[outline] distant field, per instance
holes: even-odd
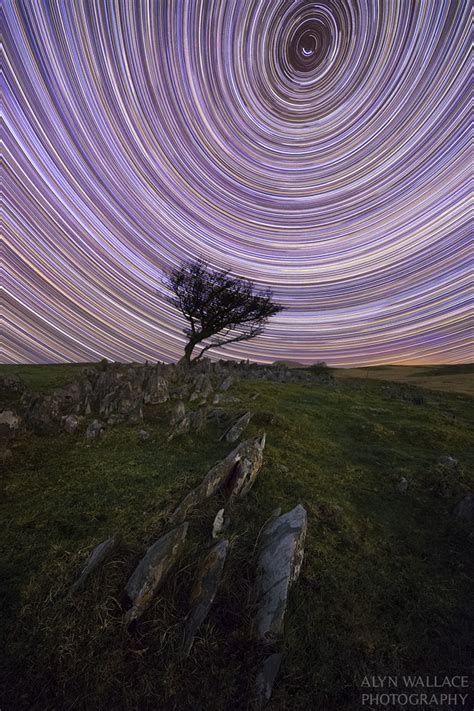
[[[473,487],[473,400],[463,393],[426,391],[419,403],[387,398],[385,384],[374,379],[387,371],[414,384],[408,368],[370,370],[367,382],[341,375],[338,385],[241,381],[229,391],[241,402],[227,406],[230,413],[248,409],[254,414],[245,437],[268,433],[263,467],[249,496],[232,510],[229,530],[230,553],[221,587],[187,661],[177,657],[198,548],[209,544],[213,517],[226,500],[219,494],[190,517],[189,545],[177,572],[161,590],[136,636],[126,636],[120,602],[124,585],[144,551],[162,533],[169,512],[233,446],[219,441],[218,425],[168,443],[169,404],[146,407],[144,425],[108,427],[102,439],[87,441],[82,432],[71,436],[60,430],[44,436],[22,434],[11,446],[0,501],[1,538],[0,707],[6,711],[108,711],[245,711],[260,651],[250,636],[257,536],[276,506],[286,511],[301,502],[308,510],[308,532],[302,574],[292,593],[287,616],[283,663],[267,711],[354,711],[360,708],[361,682],[365,675],[466,674],[473,657],[472,558],[471,529],[452,515],[453,505]],[[65,595],[91,549],[117,530],[123,534],[124,544],[83,591],[71,600]],[[1,374],[16,372],[36,391],[47,391],[75,378],[78,366],[2,366]],[[436,464],[442,454],[458,458],[461,470],[441,497],[442,474]],[[438,378],[469,377],[469,373],[446,374],[423,376],[430,384]],[[402,476],[410,482],[405,495],[396,487]],[[145,427],[151,438],[142,442],[138,431]]]
[[[439,391],[464,393],[470,395],[474,395],[474,364],[465,364],[461,365],[431,366],[381,366],[365,368],[337,369],[333,373],[339,378],[356,378],[402,382]]]

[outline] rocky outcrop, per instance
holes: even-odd
[[[171,518],[171,522],[175,525],[184,521],[190,511],[197,505],[214,494],[220,487],[224,487],[231,496],[241,495],[244,488],[248,490],[248,484],[252,485],[254,481],[262,462],[262,454],[265,443],[265,435],[264,437],[245,441],[236,448],[223,460],[214,466],[208,473],[200,485],[190,492],[176,509]],[[235,480],[233,476],[236,470],[236,464],[243,459],[243,473],[239,473]]]
[[[197,375],[194,381],[194,388],[192,393],[190,397],[190,401],[197,401],[206,400],[211,395],[213,391],[213,387],[210,376],[206,373],[202,373]]]
[[[183,523],[160,538],[148,549],[145,555],[138,565],[127,583],[125,590],[127,601],[130,607],[126,615],[125,621],[128,626],[133,622],[141,617],[152,601],[156,593],[166,578],[171,569],[179,559],[182,553],[188,529],[188,523]]]
[[[263,531],[259,548],[255,589],[255,597],[257,608],[255,620],[255,633],[258,640],[266,644],[272,644],[280,638],[282,634],[289,593],[292,585],[299,576],[304,554],[304,544],[307,526],[307,512],[301,504],[292,510],[269,522]]]
[[[196,632],[207,616],[215,597],[221,578],[227,554],[228,546],[228,540],[222,540],[213,547],[200,565],[196,574],[195,581],[191,592],[190,601],[191,610],[186,620],[184,635],[183,650],[183,655],[188,656],[193,644]]]
[[[81,418],[73,414],[63,417],[62,421],[64,430],[68,433],[71,434],[75,433],[80,426]]]
[[[96,571],[99,566],[117,549],[119,542],[119,535],[114,535],[101,543],[95,547],[89,556],[78,578],[70,588],[69,592],[72,594],[81,590],[82,590],[87,580],[92,573]]]

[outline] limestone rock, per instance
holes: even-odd
[[[216,594],[221,578],[227,554],[228,546],[228,540],[222,540],[214,546],[201,564],[197,572],[195,582],[191,592],[190,602],[191,610],[187,618],[184,634],[183,655],[188,656],[193,644],[196,632],[207,616]]]
[[[283,655],[282,653],[274,653],[265,659],[257,675],[256,684],[257,707],[261,708],[270,700],[275,680],[280,668]]]
[[[90,439],[94,439],[102,435],[105,429],[104,424],[97,420],[93,420],[89,425],[86,430],[85,434],[86,438]]]
[[[263,462],[263,452],[264,451],[266,438],[264,433],[262,436],[253,440],[242,449],[241,456],[233,471],[232,476],[229,481],[228,491],[231,500],[245,497],[253,486]]]
[[[147,431],[143,429],[141,429],[140,431],[139,429],[138,435],[141,441],[146,441],[150,439],[150,433]]]
[[[70,588],[69,592],[72,594],[82,589],[84,586],[87,579],[118,547],[119,539],[119,535],[114,535],[101,543],[95,547],[89,556],[79,577]]]
[[[219,391],[223,392],[227,391],[233,385],[235,381],[234,377],[231,375],[226,376],[219,386]]]
[[[455,516],[466,521],[472,522],[474,519],[474,494],[469,494],[459,501],[455,507],[453,512]]]
[[[263,449],[264,443],[264,435],[262,447],[262,439],[248,440],[240,444],[224,459],[215,465],[208,473],[200,485],[191,491],[182,501],[172,514],[171,521],[175,525],[184,521],[189,511],[201,502],[213,495],[224,484],[229,483],[231,494],[236,485],[233,481],[235,466],[241,459],[248,460],[244,467],[245,476],[242,485],[239,490],[246,487],[247,478],[253,482],[256,476],[259,457],[258,450]],[[237,481],[242,482],[242,474]]]
[[[21,423],[21,417],[12,410],[2,410],[0,413],[0,440],[7,440],[15,438]]]
[[[214,396],[213,400],[213,404],[229,404],[236,403],[240,402],[240,398],[228,395],[224,393],[218,393]]]
[[[239,416],[223,434],[220,439],[232,443],[238,440],[242,433],[248,425],[252,416],[250,412],[248,411]]]
[[[125,590],[128,600],[132,605],[126,615],[126,622],[128,626],[143,614],[150,604],[154,596],[172,568],[179,558],[183,550],[188,528],[188,523],[184,523],[158,539],[147,551],[128,581]]]
[[[72,434],[77,430],[80,424],[80,420],[78,416],[72,414],[63,418],[63,428],[67,433]]]
[[[163,376],[162,376],[158,367],[151,368],[144,389],[144,402],[152,405],[164,403],[169,400],[169,394],[167,382]]]
[[[190,397],[190,401],[206,399],[210,396],[213,391],[212,383],[210,378],[207,373],[202,373],[197,376],[194,383],[194,389]]]
[[[202,430],[207,424],[207,418],[208,412],[207,407],[203,406],[189,414],[190,422],[190,429],[193,431],[198,432]]]
[[[278,640],[283,631],[284,618],[286,610],[290,588],[299,575],[303,559],[304,547],[307,525],[307,516],[306,511],[302,505],[298,505],[293,510],[270,521],[266,526],[262,534],[259,550],[255,591],[257,610],[255,621],[255,630],[257,638],[262,642],[270,644]]]
[[[409,485],[408,481],[405,477],[401,477],[401,478],[397,485],[397,489],[400,493],[404,494],[407,490]]]
[[[221,508],[217,513],[214,520],[213,525],[212,532],[212,536],[215,540],[224,529],[224,508]]]
[[[185,417],[186,413],[184,402],[180,400],[176,404],[171,410],[170,423],[174,425]]]

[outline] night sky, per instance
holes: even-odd
[[[68,0],[63,2],[4,2],[4,157],[6,289],[8,297],[5,362],[95,361],[103,357],[119,361],[177,360],[184,350],[183,319],[166,303],[161,271],[194,256],[254,280],[259,288],[271,287],[286,310],[272,319],[261,337],[214,352],[217,356],[270,362],[277,359],[326,360],[332,365],[459,362],[471,359],[468,304],[469,262],[469,2],[461,0],[330,0],[315,2],[272,0]]]

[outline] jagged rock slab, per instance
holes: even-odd
[[[145,403],[154,405],[163,403],[169,400],[169,394],[168,385],[159,368],[154,367],[149,369],[149,374],[144,389],[144,401]]]
[[[208,374],[202,373],[196,377],[194,385],[194,389],[190,397],[190,401],[205,399],[207,400],[208,396],[213,392],[213,388],[211,380]]]
[[[232,443],[238,440],[242,433],[248,425],[252,416],[249,410],[238,417],[231,425],[223,434],[219,440],[225,440],[230,443]]]
[[[69,589],[70,595],[82,589],[90,575],[117,549],[120,540],[118,535],[116,534],[101,543],[95,547],[89,556],[78,578]]]
[[[69,434],[73,434],[78,428],[82,419],[75,415],[71,414],[63,418],[62,422],[64,430]]]
[[[258,639],[263,642],[271,644],[281,637],[290,588],[299,575],[303,559],[305,538],[307,526],[307,514],[303,506],[299,504],[293,510],[274,519],[266,526],[262,534],[259,552],[255,590],[257,609],[255,620],[255,632]]]
[[[275,680],[280,668],[283,655],[282,653],[274,653],[264,660],[257,675],[256,684],[256,690],[257,704],[258,708],[263,708],[268,701],[270,700]]]
[[[176,525],[183,522],[190,510],[203,501],[211,496],[222,486],[229,480],[233,481],[232,475],[234,474],[235,466],[241,459],[245,459],[252,463],[254,456],[258,458],[258,455],[252,455],[253,451],[261,447],[261,439],[257,438],[254,440],[248,440],[239,444],[226,458],[215,465],[208,473],[200,485],[191,491],[183,500],[175,510],[170,519],[171,523]],[[246,465],[245,470],[255,478],[256,474]],[[232,484],[230,492],[234,491],[234,485]]]
[[[234,376],[230,375],[226,376],[219,386],[219,391],[224,392],[228,390],[234,384],[235,380]]]
[[[236,498],[242,498],[246,496],[254,484],[263,462],[263,452],[264,451],[266,438],[264,433],[262,436],[251,441],[251,446],[246,446],[239,461],[235,467],[229,482],[229,496],[231,501]]]
[[[186,411],[184,403],[182,400],[179,400],[171,410],[170,419],[170,425],[174,425],[181,421],[186,415]]]
[[[183,655],[188,656],[193,644],[196,632],[207,616],[216,594],[221,578],[227,554],[228,546],[228,540],[223,540],[214,546],[199,567],[194,585],[191,592],[190,603],[192,608],[187,618],[184,634]]]
[[[21,417],[11,410],[2,410],[0,413],[0,440],[4,440],[13,439],[16,435],[21,423]]]
[[[172,568],[179,558],[183,550],[189,524],[183,523],[157,540],[147,551],[128,581],[125,590],[126,594],[131,606],[125,618],[128,625],[139,618],[149,606],[154,596]]]

